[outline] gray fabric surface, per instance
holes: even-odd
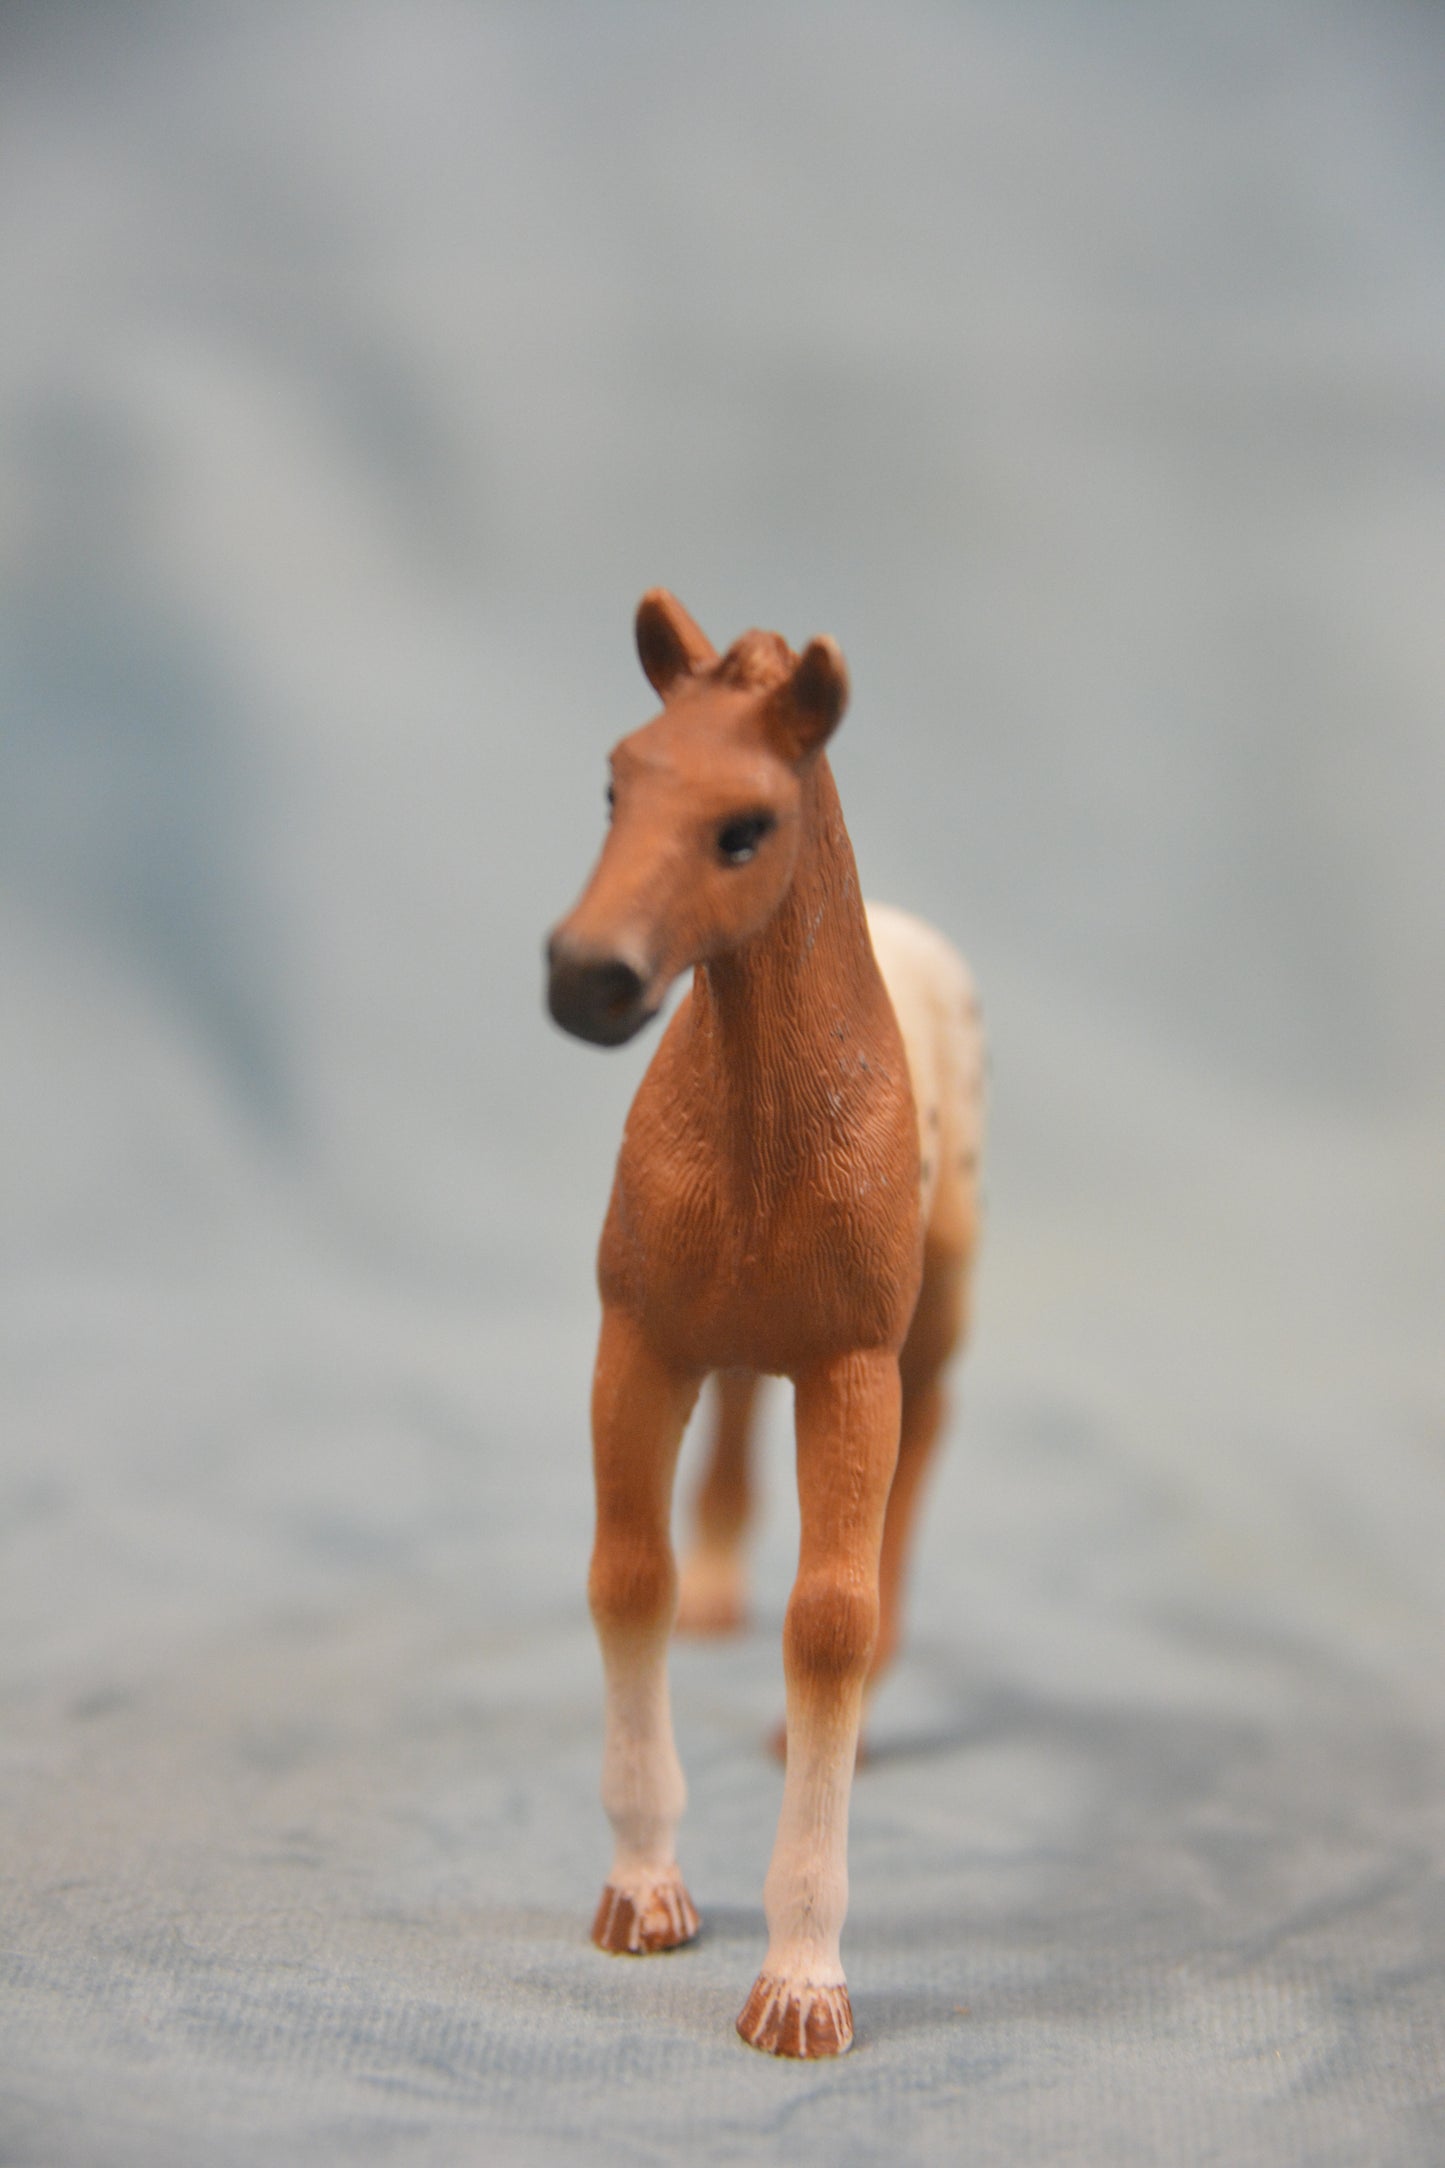
[[[267,3],[247,8],[10,8],[0,24],[0,1259],[1,2159],[12,2168],[561,2161],[1432,2164],[1445,2158],[1445,1897],[1441,1883],[1443,811],[1442,24],[1419,5],[656,8]],[[918,1561],[911,1639],[855,1791],[849,1957],[859,2047],[842,2065],[802,2070],[748,2055],[730,2029],[762,1951],[761,1887],[780,1785],[766,1754],[794,1524],[778,1395],[753,1636],[677,1656],[675,1702],[692,1793],[683,1858],[708,1931],[694,1951],[646,1965],[602,1960],[584,1938],[608,1848],[596,1794],[601,1692],[584,1609],[592,1251],[623,1111],[648,1047],[604,1058],[543,1025],[538,947],[596,848],[605,746],[646,712],[628,618],[662,580],[721,638],[755,622],[842,639],[856,690],[835,763],[868,889],[934,917],[973,956],[995,1057],[989,1231],[977,1336]]]

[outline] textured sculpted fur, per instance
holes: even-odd
[[[893,907],[871,902],[865,909],[874,952],[902,1032],[919,1129],[920,1201],[925,1233],[924,1283],[902,1356],[904,1450],[891,1488],[881,1569],[879,1637],[870,1671],[871,1687],[896,1651],[911,1529],[920,1483],[943,1413],[941,1372],[965,1333],[969,1262],[976,1246],[983,1105],[983,1050],[976,995],[965,961],[931,926]],[[710,1440],[693,1508],[693,1538],[681,1570],[677,1631],[709,1637],[737,1631],[746,1617],[745,1539],[754,1509],[752,1450],[758,1374],[734,1367],[717,1373]]]
[[[847,704],[847,673],[834,643],[816,639],[796,658],[776,634],[746,633],[721,659],[673,597],[654,590],[638,608],[638,653],[664,707],[612,754],[613,825],[596,871],[550,943],[550,1008],[564,1028],[605,1045],[633,1036],[682,970],[695,974],[637,1094],[627,1122],[598,1262],[604,1313],[592,1396],[598,1526],[589,1589],[608,1684],[603,1790],[617,1845],[593,1934],[603,1948],[641,1952],[677,1946],[698,1928],[673,1852],[685,1794],[667,1707],[666,1648],[678,1594],[669,1534],[672,1476],[681,1435],[703,1377],[723,1373],[723,1433],[744,1444],[752,1379],[767,1372],[794,1380],[801,1524],[799,1571],[786,1617],[787,1773],[778,1837],[765,1887],[770,1948],[738,2026],[752,2045],[795,2057],[840,2053],[853,2029],[838,1947],[846,1900],[846,1811],[865,1685],[895,1644],[904,1555],[924,1467],[940,1425],[942,1368],[962,1331],[974,1234],[979,1115],[977,1015],[964,966],[937,934],[896,912],[867,915],[824,746]],[[723,1581],[740,1532],[706,1527],[702,1546]]]

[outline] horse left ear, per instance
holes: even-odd
[[[775,690],[768,703],[768,728],[780,751],[791,761],[799,761],[818,751],[831,735],[843,715],[849,696],[849,678],[842,652],[832,637],[818,636],[808,643],[789,677]]]
[[[656,692],[664,699],[678,678],[695,673],[716,660],[716,650],[681,604],[664,588],[648,590],[639,603],[635,620],[636,645],[643,670]]]

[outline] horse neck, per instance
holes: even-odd
[[[696,1040],[724,1119],[720,1127],[746,1156],[778,1147],[786,1163],[810,1142],[831,1137],[839,1054],[885,997],[874,958],[851,845],[830,768],[820,754],[805,783],[798,862],[789,892],[768,926],[751,941],[697,968],[694,993]]]

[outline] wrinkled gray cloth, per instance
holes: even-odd
[[[1445,803],[1442,30],[1408,4],[693,8],[265,2],[249,8],[9,9],[0,28],[0,1331],[0,1876],[0,2158],[11,2168],[788,2160],[1430,2168],[1445,2158],[1445,1891],[1442,1887],[1442,807]],[[603,1960],[585,1940],[608,1849],[596,1796],[601,1690],[585,1612],[592,1253],[623,1113],[649,1047],[603,1057],[544,1024],[539,948],[598,844],[605,747],[648,712],[628,633],[637,594],[668,583],[720,640],[753,623],[841,638],[855,687],[835,762],[867,888],[932,917],[973,956],[993,1043],[990,1215],[976,1334],[917,1563],[910,1638],[854,1793],[849,1961],[859,2045],[843,2064],[799,2069],[748,2054],[731,2025],[763,1952],[761,1891],[780,1785],[767,1753],[794,1530],[782,1389],[773,1396],[753,1635],[677,1654],[674,1699],[692,1796],[681,1855],[707,1930],[694,1950],[648,1964]]]

